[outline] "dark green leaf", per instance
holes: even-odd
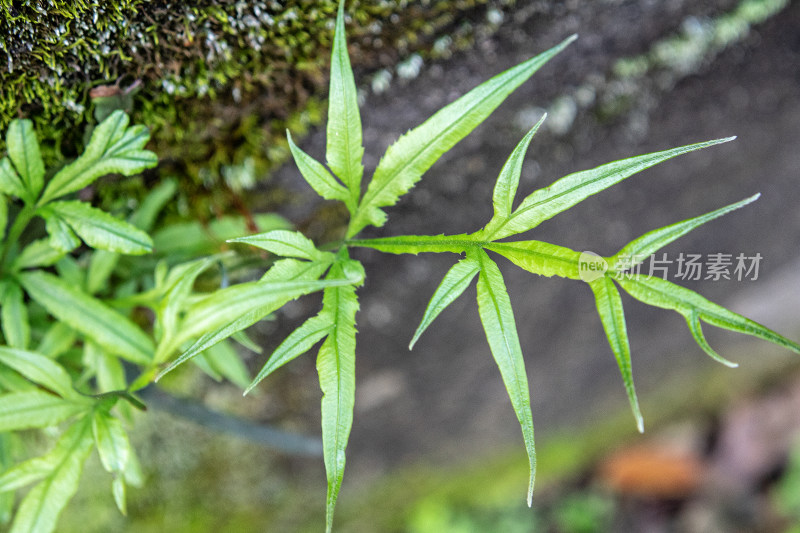
[[[440,110],[421,125],[402,136],[386,151],[378,166],[348,230],[347,237],[353,237],[368,224],[383,226],[387,216],[380,208],[394,205],[401,196],[411,189],[422,176],[440,157],[474,129],[502,103],[506,97],[548,61],[574,40],[573,36],[549,50],[494,77]]]
[[[482,249],[477,249],[470,255],[480,266],[480,270],[477,288],[477,298],[480,317],[493,356],[501,373],[505,386],[521,427],[529,460],[530,473],[527,500],[529,507],[532,502],[536,465],[536,455],[534,443],[534,433],[528,384],[522,352],[518,337],[514,315],[502,275],[498,267]]]

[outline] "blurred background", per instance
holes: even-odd
[[[540,469],[532,511],[524,504],[527,468],[519,427],[483,334],[470,290],[438,318],[411,353],[406,349],[428,300],[455,257],[389,256],[363,251],[368,280],[360,292],[356,413],[335,527],[341,532],[387,532],[800,531],[800,373],[795,355],[742,335],[706,328],[710,345],[741,366],[734,371],[711,361],[693,341],[681,316],[623,297],[646,433],[637,435],[618,370],[586,286],[566,280],[538,278],[501,261],[516,316],[531,388]],[[673,262],[682,254],[761,256],[757,272],[743,278],[680,280],[674,263],[667,277],[794,340],[800,338],[800,185],[800,3],[778,0],[489,1],[348,3],[350,50],[360,94],[367,177],[395,138],[487,78],[578,33],[579,39],[517,90],[485,123],[441,159],[389,214],[389,224],[369,236],[472,232],[490,219],[492,186],[507,155],[545,111],[549,117],[529,148],[520,186],[520,197],[569,173],[613,160],[699,141],[736,135],[736,141],[662,163],[536,227],[529,237],[607,256],[651,229],[701,214],[761,192],[759,201],[698,229],[664,249]],[[49,158],[66,158],[81,140],[80,121],[110,107],[128,106],[137,120],[154,128],[153,149],[163,158],[161,168],[138,183],[143,192],[166,174],[181,177],[181,199],[170,215],[212,220],[221,213],[277,213],[317,240],[331,239],[346,221],[340,209],[317,200],[287,158],[283,129],[290,127],[307,153],[322,159],[325,144],[324,115],[333,2],[219,2],[189,9],[167,2],[140,4],[104,36],[126,53],[103,56],[101,72],[61,73],[62,91],[32,99],[34,57],[6,42],[4,114],[37,112],[68,133],[50,138]],[[306,355],[261,384],[259,394],[242,399],[239,388],[185,370],[164,385],[168,393],[222,414],[312,439],[310,447],[281,450],[209,427],[208,415],[154,397],[132,432],[146,479],[143,488],[130,490],[129,517],[119,517],[95,456],[59,529],[66,532],[320,531],[324,520],[325,480],[321,456],[315,455],[320,395],[312,356]],[[254,333],[266,354],[242,353],[251,370],[260,368],[268,352],[319,306],[319,298],[305,297],[288,306]],[[161,24],[135,37],[136,24],[148,17]]]

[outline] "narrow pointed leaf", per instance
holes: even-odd
[[[650,305],[676,311],[688,319],[694,314],[701,320],[711,325],[753,336],[781,346],[796,353],[800,354],[800,345],[782,336],[766,327],[710,301],[693,291],[657,277],[640,275],[632,279],[622,277],[616,281],[630,294],[635,298]]]
[[[332,317],[327,314],[321,314],[310,318],[288,336],[276,349],[256,377],[244,391],[244,396],[248,393],[270,374],[280,367],[311,349],[314,345],[331,332],[334,326]]]
[[[521,428],[529,460],[530,473],[527,500],[529,507],[532,502],[536,465],[536,458],[532,417],[528,381],[512,308],[502,275],[498,267],[483,250],[475,250],[473,258],[481,265],[477,288],[477,298],[480,317],[493,356],[501,373],[507,391]]]
[[[158,375],[156,379],[159,379],[179,365],[231,335],[248,327],[281,307],[287,302],[302,295],[321,290],[327,287],[353,284],[354,279],[345,278],[341,279],[271,282],[264,281],[241,284],[219,291],[195,305],[188,313],[184,323],[186,327],[181,330],[176,347],[184,341],[202,335],[193,345]]]
[[[81,156],[73,162],[63,168],[50,180],[40,200],[39,205],[61,196],[84,188],[102,176],[113,173],[130,176],[157,165],[158,161],[155,153],[142,149],[149,139],[148,129],[142,126],[128,127],[129,119],[125,113],[118,110],[113,113],[94,129],[89,143]]]
[[[362,158],[364,150],[362,144],[362,130],[355,84],[347,50],[344,23],[344,1],[340,0],[337,15],[331,63],[326,158],[328,165],[336,175],[346,186],[350,196],[346,202],[352,213],[356,208],[361,192],[361,180],[363,173]]]
[[[422,320],[409,345],[410,351],[421,335],[438,315],[464,292],[480,269],[478,262],[470,258],[465,258],[454,265],[447,273],[434,293],[426,309]]]
[[[0,162],[0,192],[12,196],[22,199],[29,199],[25,187],[13,167],[9,158],[5,156]]]
[[[158,216],[164,208],[174,196],[178,188],[177,180],[169,178],[160,182],[158,186],[150,191],[130,218],[130,223],[136,227],[146,232],[150,231],[153,227]]]
[[[353,237],[368,224],[382,226],[387,218],[381,207],[394,205],[400,197],[410,190],[426,171],[446,152],[473,130],[501,104],[509,94],[530,77],[548,61],[574,40],[573,36],[549,50],[494,77],[440,110],[421,125],[402,136],[386,151],[377,168],[348,231],[347,237]]]
[[[553,275],[571,279],[580,279],[579,263],[580,253],[567,248],[540,241],[529,240],[513,242],[487,243],[484,247],[505,257],[521,268],[535,274],[549,277]]]
[[[327,531],[331,531],[334,510],[343,477],[345,465],[345,451],[352,425],[355,396],[355,316],[359,306],[354,285],[326,289],[323,298],[323,313],[329,314],[333,329],[321,346],[317,360],[317,370],[323,395],[321,404],[323,449],[327,478],[327,494],[326,517]],[[332,267],[329,276],[333,277],[345,274],[340,263]]]
[[[28,320],[28,315],[27,306],[24,304],[23,293],[19,285],[12,282],[6,282],[1,304],[2,306],[2,331],[7,344],[13,348],[26,349],[30,341],[30,326]]]
[[[685,220],[647,233],[628,244],[616,254],[608,259],[609,269],[614,270],[618,261],[624,259],[625,268],[631,268],[665,246],[699,226],[732,211],[740,208],[758,199],[761,194],[757,194],[748,198],[700,216]]]
[[[31,381],[48,389],[66,398],[75,398],[77,394],[72,385],[72,380],[64,368],[56,362],[41,354],[24,350],[0,346],[0,362],[18,372]]]
[[[122,424],[117,418],[102,410],[96,410],[92,419],[92,430],[99,455],[104,468],[108,472],[121,476],[126,468],[131,452],[131,445]]]
[[[62,322],[54,322],[48,329],[37,347],[36,351],[50,359],[55,359],[69,349],[76,342],[76,334],[74,330]]]
[[[120,476],[121,477],[115,477],[112,482],[112,493],[118,509],[123,516],[127,516],[126,495],[126,486],[124,477]]]
[[[49,533],[55,530],[59,515],[77,490],[84,463],[92,449],[93,442],[90,416],[75,423],[63,436],[61,440],[67,440],[68,449],[49,476],[41,481],[29,491],[21,503],[11,529],[11,533]]]
[[[613,353],[617,361],[635,420],[640,433],[644,431],[643,419],[635,389],[632,374],[630,348],[622,302],[618,291],[610,277],[602,276],[588,283],[595,297],[598,313]]]
[[[495,227],[491,234],[486,234],[485,238],[495,240],[532,229],[542,222],[571,207],[591,196],[645,169],[679,155],[733,140],[735,136],[685,146],[638,156],[609,163],[592,169],[571,174],[560,179],[548,187],[535,191],[524,200],[507,221]]]
[[[21,178],[27,192],[28,199],[35,200],[42,188],[44,181],[44,164],[40,153],[39,144],[33,129],[32,121],[26,119],[22,120],[17,119],[10,123],[7,133],[6,140],[8,155]]]
[[[89,409],[90,405],[73,402],[39,390],[34,389],[22,392],[14,392],[0,395],[0,432],[12,431],[24,429],[51,427],[77,414]]]
[[[90,246],[94,248],[127,254],[133,254],[137,255],[152,252],[153,242],[146,233],[129,224],[83,202],[77,201],[61,201],[50,203],[47,208],[69,224],[76,233]]]
[[[250,376],[246,367],[239,355],[230,343],[226,341],[222,341],[208,348],[203,354],[205,360],[212,370],[222,378],[226,379],[243,389],[250,383]]]
[[[728,367],[733,368],[738,367],[738,364],[730,361],[722,357],[710,346],[705,337],[702,330],[702,326],[698,314],[695,312],[691,312],[686,315],[687,324],[693,337],[699,346],[713,359]]]
[[[363,240],[351,240],[347,243],[352,246],[372,248],[386,253],[401,254],[416,254],[428,252],[443,253],[441,252],[463,253],[469,249],[482,244],[479,240],[470,235],[462,234],[458,235],[437,235],[429,236],[411,235]]]
[[[490,227],[495,220],[505,220],[512,212],[514,199],[516,194],[521,174],[523,162],[528,148],[533,137],[545,119],[546,114],[534,125],[518,144],[504,165],[498,177],[493,193],[493,198],[494,216],[489,225]]]
[[[154,348],[152,341],[143,331],[126,317],[77,288],[50,274],[42,272],[22,273],[19,278],[27,293],[52,315],[72,328],[93,340],[99,345],[111,353],[119,355],[134,363],[147,364],[153,356]]]
[[[228,242],[244,243],[252,245],[283,257],[291,257],[309,260],[326,261],[331,262],[335,256],[329,252],[321,252],[317,250],[313,242],[299,232],[286,230],[274,230],[269,232],[241,237],[228,240]]]
[[[295,162],[302,176],[315,192],[325,199],[332,200],[349,201],[350,194],[347,189],[338,182],[323,165],[300,149],[294,142],[290,134],[287,129],[287,139]]]

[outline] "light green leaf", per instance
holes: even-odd
[[[66,251],[52,247],[50,239],[41,239],[32,242],[26,246],[20,254],[15,259],[13,265],[13,270],[22,270],[27,268],[40,267],[44,267],[53,265],[65,255]],[[65,224],[66,229],[71,235],[74,240],[74,246],[78,246],[79,242]]]
[[[92,419],[92,430],[99,455],[104,468],[108,472],[121,477],[127,465],[131,452],[131,446],[127,434],[119,420],[103,410],[96,410]]]
[[[62,322],[54,322],[48,329],[37,348],[37,352],[53,360],[68,350],[76,342],[76,334],[74,330]]]
[[[112,482],[112,493],[116,504],[119,510],[122,515],[127,515],[126,496],[126,489],[125,478],[121,476],[114,478]]]
[[[8,219],[8,200],[4,194],[0,193],[0,242],[4,242],[6,237],[5,235],[7,227]]]
[[[527,197],[507,220],[495,226],[491,231],[484,234],[485,239],[496,240],[532,229],[542,222],[571,207],[585,199],[645,169],[679,155],[733,140],[735,136],[638,156],[609,163],[592,169],[571,174],[560,179],[548,187],[536,191]]]
[[[17,464],[12,463],[13,459],[10,455],[9,445],[8,441],[12,434],[7,433],[0,435],[2,441],[5,467],[0,476],[0,494],[13,496],[13,491],[40,480],[48,475],[52,470],[54,466],[51,457],[53,453],[52,451],[46,455],[32,458]]]
[[[644,432],[644,425],[634,385],[631,368],[631,357],[630,348],[622,302],[618,291],[610,277],[602,276],[588,283],[595,297],[598,312],[611,348],[616,359],[621,373],[628,398],[640,433]]]
[[[334,326],[332,317],[328,314],[321,314],[310,318],[288,336],[275,350],[269,359],[255,378],[246,388],[243,395],[247,394],[265,378],[275,370],[311,349],[314,345],[331,332]]]
[[[177,181],[171,178],[163,179],[153,190],[151,190],[130,218],[129,222],[138,228],[146,232],[151,230],[157,217],[167,204],[174,196],[178,188]]]
[[[643,261],[658,250],[701,225],[732,211],[740,208],[758,199],[761,194],[757,194],[738,202],[734,203],[706,214],[679,222],[647,233],[629,243],[616,254],[608,259],[609,269],[615,271],[618,261],[623,258],[625,269],[630,268]]]
[[[320,348],[316,365],[323,394],[321,406],[323,451],[327,477],[327,493],[326,516],[327,531],[331,532],[334,510],[342,481],[345,465],[345,451],[352,425],[355,396],[355,316],[359,306],[355,286],[334,287],[324,290],[322,315],[327,314],[333,328]],[[345,274],[341,263],[336,263],[331,269],[328,279],[334,279]]]
[[[243,347],[255,353],[260,354],[263,352],[263,348],[247,335],[245,331],[239,331],[231,336],[231,339],[236,342]]]
[[[344,23],[344,1],[340,0],[338,9],[331,62],[328,117],[327,124],[327,136],[326,159],[329,167],[346,186],[349,192],[348,198],[345,202],[351,213],[355,212],[361,192],[361,180],[363,173],[362,158],[364,150],[362,143],[362,131],[355,84],[347,50]]]
[[[80,246],[80,241],[76,236],[68,224],[60,217],[53,212],[45,208],[38,213],[45,219],[46,225],[46,231],[50,237],[48,243],[51,248],[61,253],[62,256]]]
[[[12,368],[30,380],[66,398],[81,398],[73,388],[71,378],[64,368],[56,362],[41,354],[24,350],[0,346],[0,363]]]
[[[47,208],[58,215],[61,219],[68,223],[77,234],[90,246],[94,248],[127,254],[138,255],[151,252],[153,244],[149,236],[144,232],[129,224],[85,203],[78,201],[60,201],[50,203]]]
[[[579,264],[580,253],[567,248],[540,241],[531,240],[514,242],[486,243],[485,248],[502,255],[521,268],[535,274],[549,277],[554,275],[571,279],[580,279]]]
[[[350,194],[348,190],[337,181],[323,165],[296,146],[288,130],[287,131],[287,139],[295,162],[303,177],[313,190],[322,197],[329,200],[339,200],[345,202],[349,202]]]
[[[109,279],[117,265],[120,257],[119,253],[101,249],[94,251],[91,255],[86,276],[86,289],[89,294],[96,294],[107,287]]]
[[[142,330],[127,318],[101,302],[54,276],[43,272],[20,273],[19,278],[27,293],[57,319],[65,323],[75,330],[87,336],[110,353],[117,354],[135,363],[148,364],[153,356],[154,348],[152,341]]]
[[[318,251],[313,242],[299,232],[286,230],[275,230],[264,233],[246,236],[228,240],[230,242],[249,244],[283,257],[291,257],[316,261],[323,261],[332,262],[334,257],[332,253]]]
[[[76,492],[84,463],[92,449],[93,441],[91,427],[91,419],[87,416],[74,424],[64,433],[58,445],[63,447],[65,451],[49,476],[41,481],[29,491],[21,503],[11,529],[11,533],[51,533],[55,529],[59,514]]]
[[[8,155],[21,178],[27,192],[27,201],[34,201],[43,187],[45,171],[44,164],[40,152],[38,141],[33,131],[32,121],[26,119],[22,120],[16,119],[10,123],[7,133],[6,140]]]
[[[482,249],[476,249],[470,255],[480,266],[480,270],[477,288],[477,298],[480,317],[491,351],[500,371],[511,402],[521,427],[529,460],[530,473],[527,500],[529,507],[532,503],[536,464],[536,456],[534,442],[534,433],[528,384],[523,357],[510,301],[501,272],[497,266]]]
[[[443,253],[442,252],[462,253],[471,248],[483,244],[471,235],[461,234],[459,235],[438,235],[430,236],[410,235],[391,237],[348,241],[348,245],[358,247],[367,247],[387,253],[402,254],[415,254],[427,252]]]
[[[724,358],[711,348],[704,335],[702,330],[702,326],[698,314],[695,312],[690,312],[685,317],[690,331],[693,337],[699,346],[713,359],[728,367],[733,368],[738,367],[738,364],[730,361]]]
[[[27,349],[30,340],[30,326],[28,320],[28,311],[23,298],[23,293],[18,284],[9,281],[1,284],[5,286],[4,287],[1,303],[2,309],[2,330],[7,344],[13,348]]]
[[[130,176],[157,165],[158,161],[155,153],[142,149],[149,139],[148,129],[142,126],[128,127],[129,119],[125,113],[117,110],[94,129],[89,143],[81,156],[73,162],[61,169],[49,182],[37,205],[43,205],[51,200],[86,187],[100,177],[108,174],[115,173]]]
[[[447,273],[435,291],[426,309],[422,320],[409,345],[409,350],[411,350],[421,335],[438,315],[464,292],[480,269],[479,263],[470,258],[465,258],[454,265]]]
[[[509,94],[576,38],[572,36],[549,50],[494,77],[440,110],[421,125],[402,136],[388,149],[379,164],[347,232],[347,237],[353,237],[368,224],[382,226],[387,218],[381,207],[394,205],[401,196],[411,189],[421,177],[440,157],[474,129],[502,103]]]
[[[53,426],[79,413],[87,410],[92,406],[85,403],[78,403],[60,398],[57,396],[35,389],[22,392],[14,392],[0,395],[0,432],[13,431],[23,429],[40,428]]]
[[[0,162],[0,192],[12,196],[22,199],[27,199],[31,201],[28,197],[25,187],[14,169],[8,157],[4,157]]]
[[[359,281],[351,278],[320,280],[268,282],[262,281],[239,284],[216,292],[194,305],[188,312],[183,322],[184,326],[174,342],[176,347],[186,340],[202,335],[191,347],[157,376],[156,381],[184,362],[238,331],[242,330],[283,306],[287,302],[302,295],[321,290],[327,287],[349,285]]]
[[[157,310],[158,323],[161,329],[161,340],[155,356],[155,361],[161,361],[167,354],[161,352],[162,346],[168,345],[176,334],[179,326],[179,314],[184,307],[197,277],[217,261],[217,257],[209,257],[174,266],[171,270],[164,288],[167,291]]]
[[[239,355],[229,342],[223,341],[208,348],[202,355],[209,367],[217,374],[223,378],[225,378],[243,389],[247,387],[250,382],[250,376],[247,369]]]
[[[493,199],[494,215],[487,228],[491,227],[493,223],[507,219],[512,212],[514,199],[516,194],[521,174],[522,167],[526,152],[533,137],[546,118],[546,113],[522,139],[515,148],[504,165],[498,177],[493,193]]]
[[[781,346],[796,353],[800,354],[800,345],[786,338],[764,326],[711,302],[693,291],[657,277],[640,275],[632,279],[621,278],[616,280],[625,290],[635,298],[650,305],[676,311],[685,317],[690,326],[698,319],[715,326],[753,336]],[[698,343],[705,349],[703,341]],[[695,335],[696,341],[699,336]]]

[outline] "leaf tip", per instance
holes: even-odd
[[[638,432],[641,434],[645,433],[644,432],[644,426],[643,417],[639,414],[636,418],[637,428]]]

